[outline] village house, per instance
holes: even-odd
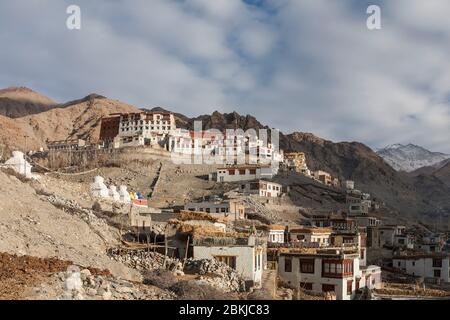
[[[354,230],[357,228],[357,224],[356,220],[348,217],[343,217],[341,218],[330,218],[330,225],[334,232],[335,231],[339,231]]]
[[[228,200],[210,201],[196,202],[186,203],[184,207],[186,211],[187,210],[192,211],[209,213],[212,217],[217,218],[221,218],[227,220],[239,220],[245,218],[245,206],[243,202],[237,199],[230,199]]]
[[[353,203],[349,205],[349,216],[364,216],[368,214],[371,206],[370,200],[359,200],[359,203]]]
[[[266,261],[267,239],[254,235],[246,236],[226,235],[219,237],[213,237],[195,236],[192,243],[193,249],[193,259],[214,259],[223,262],[241,274],[245,281],[248,287],[256,286],[260,287],[262,283],[262,276]]]
[[[362,216],[356,216],[352,217],[356,220],[358,226],[361,227],[372,227],[381,225],[381,220],[374,216],[360,215]]]
[[[401,235],[405,234],[406,227],[404,226],[388,225],[382,225],[384,226],[379,226],[377,229],[379,233],[379,247],[382,247],[386,245],[389,246],[395,246],[395,238],[397,235]]]
[[[300,173],[306,176],[311,176],[311,172],[308,168],[306,162],[306,157],[304,153],[300,152],[293,152],[289,153],[285,153],[284,156],[284,164],[288,171],[294,171],[298,173]]]
[[[355,186],[355,182],[351,180],[346,180],[345,182],[345,186],[346,190],[353,190]]]
[[[450,283],[449,272],[449,255],[446,253],[430,253],[428,254],[420,254],[400,256],[395,256],[393,259],[393,267],[401,270],[407,273],[407,274],[431,280],[435,280]]]
[[[333,231],[329,228],[321,228],[295,227],[289,230],[289,240],[294,243],[299,242],[308,245],[316,246],[321,247],[330,245],[330,236]]]
[[[379,288],[381,285],[381,269],[376,266],[372,266],[360,268],[359,252],[352,249],[336,249],[324,249],[313,251],[310,250],[306,251],[292,249],[286,252],[281,252],[279,256],[279,273],[280,279],[291,287],[298,288],[316,293],[335,292],[337,300],[351,300],[355,295],[357,290],[365,287],[374,288]]]
[[[355,189],[351,188],[350,190],[349,187],[346,191],[346,204],[355,204],[360,203],[362,194],[360,190]]]
[[[277,168],[273,167],[269,165],[265,166],[255,165],[235,165],[237,166],[232,166],[220,168],[217,169],[217,171],[209,175],[209,180],[220,182],[235,182],[256,180],[263,179],[271,179],[278,172]]]
[[[241,193],[248,194],[253,194],[257,195],[261,197],[280,197],[282,193],[282,185],[277,183],[271,182],[264,180],[260,180],[258,181],[248,182],[240,185],[239,190]]]
[[[333,180],[331,174],[330,174],[327,172],[322,170],[318,170],[313,172],[313,175],[316,180],[328,186],[332,186],[333,184]]]
[[[366,266],[367,254],[367,247],[366,243],[367,239],[367,234],[359,231],[343,230],[341,231],[334,231],[330,238],[330,245],[333,247],[349,247],[358,248],[360,255],[360,266]]]
[[[270,225],[267,227],[268,235],[268,242],[270,243],[281,244],[285,243],[285,233],[286,227],[281,225]]]
[[[394,246],[399,247],[406,249],[414,249],[415,245],[415,238],[413,234],[409,233],[403,233],[401,234],[396,234],[394,237]]]
[[[441,252],[444,246],[446,238],[441,234],[429,234],[425,236],[417,243],[416,247],[417,249],[427,253],[440,252]]]

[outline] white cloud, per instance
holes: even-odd
[[[72,32],[65,29],[66,7],[71,1],[8,0],[0,2],[0,42],[7,45],[0,50],[0,86],[26,85],[60,100],[69,100],[94,91],[140,106],[162,105],[189,115],[211,112],[215,109],[253,114],[266,123],[286,131],[309,131],[333,140],[358,140],[376,147],[397,142],[414,142],[436,150],[450,152],[450,88],[450,63],[447,56],[450,51],[450,1],[397,0],[382,3],[383,30],[367,31],[365,9],[360,6],[351,6],[351,1],[297,0],[279,0],[267,3],[271,8],[250,6],[239,0],[202,0],[180,1],[169,0],[135,1],[130,5],[127,1],[79,1],[82,11],[82,30]]]

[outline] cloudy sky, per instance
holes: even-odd
[[[304,131],[335,141],[362,141],[375,149],[393,143],[416,143],[436,151],[450,152],[450,0],[394,0],[390,1],[336,0],[132,0],[63,1],[59,0],[0,0],[0,87],[27,86],[61,102],[81,97],[94,92],[142,107],[163,106],[190,116],[218,111],[255,115],[261,121],[285,132]],[[382,11],[382,30],[369,31],[366,26],[368,4],[379,4]],[[75,31],[66,29],[66,9],[71,3],[81,6],[81,30]]]

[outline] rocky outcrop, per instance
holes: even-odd
[[[59,296],[55,298],[65,300],[172,300],[176,296],[172,292],[153,287],[140,284],[104,275],[94,275],[87,269],[79,270],[75,265],[64,272],[59,272],[53,276],[56,283],[52,285],[60,288],[60,292]],[[45,295],[45,291],[38,290],[38,294]],[[44,296],[43,298],[54,298]]]
[[[215,288],[219,289],[226,292],[241,292],[245,290],[245,283],[242,277],[233,269],[227,265],[214,259],[209,260],[205,259],[198,260],[188,259],[184,269],[186,273],[194,273],[200,275],[198,282],[208,284]]]
[[[135,269],[139,271],[146,271],[162,269],[164,265],[164,259],[166,263],[165,266],[166,270],[172,271],[177,274],[182,274],[183,266],[181,262],[177,259],[172,258],[168,257],[164,258],[164,255],[160,254],[156,252],[151,252],[143,250],[127,250],[123,249],[113,248],[114,249],[109,249],[107,253],[110,258],[114,260],[124,264],[129,267]]]

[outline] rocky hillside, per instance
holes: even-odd
[[[395,170],[381,157],[375,152],[364,144],[356,142],[341,142],[337,143],[320,138],[311,133],[294,132],[286,135],[280,132],[280,148],[286,151],[306,152],[308,165],[313,170],[323,169],[338,177],[342,180],[349,179],[354,180],[359,188],[373,194],[373,196],[384,201],[391,207],[405,215],[413,217],[424,215],[432,215],[439,211],[444,210],[450,211],[448,191],[445,185],[438,180],[413,177]],[[216,111],[210,115],[204,115],[190,119],[184,116],[177,116],[177,121],[183,128],[192,129],[194,121],[201,120],[203,125],[203,129],[215,128],[220,130],[241,128],[245,130],[266,128],[270,128],[260,123],[256,118],[250,115],[241,115],[236,112],[223,114]]]
[[[375,197],[381,200],[404,215],[417,216],[424,214],[432,214],[436,209],[434,204],[425,201],[426,197],[415,180],[394,170],[384,160],[368,147],[363,144],[355,142],[342,142],[336,143],[318,138],[308,133],[294,133],[287,136],[286,150],[306,152],[308,165],[312,170],[323,169],[342,179],[350,179],[355,181],[358,188],[369,192]],[[446,198],[443,194],[445,190],[443,185],[435,185],[439,197]]]
[[[447,185],[450,186],[450,158],[432,166],[423,167],[416,170],[410,173],[410,176],[415,177],[422,175],[428,176],[432,176],[440,180]]]
[[[12,118],[17,118],[50,110],[55,107],[57,103],[45,96],[25,87],[13,87],[0,90],[0,115]]]
[[[376,151],[380,156],[396,170],[410,172],[418,169],[422,167],[431,166],[450,158],[450,156],[439,152],[432,152],[422,147],[412,144],[405,145],[399,144],[395,144]]]
[[[60,140],[72,138],[80,138],[93,141],[98,140],[101,120],[101,118],[115,112],[131,112],[139,110],[136,107],[114,100],[109,99],[95,94],[92,94],[84,98],[64,104],[45,112],[14,119],[0,116],[0,143],[23,148],[32,149],[36,150],[41,147],[45,147],[45,140]],[[9,139],[14,136],[16,139]]]
[[[68,207],[63,207],[56,202],[61,200],[50,194],[46,185],[39,181],[20,181],[13,175],[0,171],[0,229],[0,252],[23,255],[27,255],[46,258],[57,256],[61,259],[69,260],[80,265],[91,266],[109,270],[114,274],[123,277],[127,277],[132,280],[136,279],[137,273],[130,270],[121,264],[113,262],[106,254],[107,246],[118,242],[116,230],[94,215],[91,210],[82,209],[78,210],[69,210]],[[73,209],[74,201],[65,200]]]

